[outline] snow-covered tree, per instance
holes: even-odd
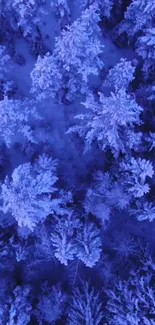
[[[37,24],[39,22],[40,16],[45,14],[46,12],[44,8],[45,1],[43,0],[7,0],[9,1],[2,0],[2,5],[3,11],[5,14],[9,14],[10,20],[11,23],[13,28],[21,27],[23,32],[24,36],[30,35],[33,31],[34,28]]]
[[[10,147],[14,137],[23,135],[25,137],[29,140],[33,142],[35,142],[34,136],[31,128],[29,124],[29,119],[30,117],[39,119],[41,118],[37,113],[36,108],[27,100],[24,101],[8,99],[5,95],[4,100],[0,101],[0,122],[1,136],[1,140],[4,140],[5,144],[9,147]]]
[[[39,222],[43,222],[48,215],[54,211],[58,212],[59,211],[61,199],[57,198],[51,199],[51,195],[57,191],[55,184],[58,179],[56,175],[56,162],[50,158],[42,154],[38,159],[32,166],[31,163],[26,163],[14,169],[11,180],[7,176],[1,187],[1,200],[2,204],[1,209],[4,213],[11,213],[18,223],[19,227],[25,226],[32,230]]]
[[[116,283],[114,289],[110,289],[106,290],[108,298],[108,302],[106,307],[108,311],[107,314],[107,318],[108,324],[113,325],[117,324],[118,325],[137,325],[141,324],[148,325],[154,324],[155,318],[154,319],[155,311],[155,289],[151,282],[152,274],[149,274],[144,276],[140,276],[135,273],[126,281],[121,281],[118,283]]]
[[[133,66],[132,65],[131,61],[127,61],[126,59],[122,58],[121,58],[120,62],[117,64],[111,69],[110,70],[103,85],[104,86],[114,89],[117,91],[121,89],[123,89],[127,90],[129,84],[134,78],[135,67]]]
[[[103,191],[102,193],[98,193],[94,188],[92,184],[91,188],[88,189],[86,195],[84,202],[84,208],[86,212],[86,213],[90,213],[93,215],[101,222],[102,226],[104,226],[108,223],[111,213],[111,208],[105,200],[105,197]],[[106,189],[106,184],[105,187]],[[104,182],[103,184],[105,184]]]
[[[12,80],[10,80],[10,72],[12,72],[13,66],[12,62],[11,61],[11,57],[7,54],[5,46],[0,46],[0,92],[3,93],[3,96],[7,96],[8,93],[11,93],[14,87],[14,84]]]
[[[124,15],[124,20],[119,24],[118,29],[118,34],[127,33],[129,41],[134,41],[136,49],[137,54],[144,59],[143,70],[147,78],[149,69],[155,68],[154,64],[154,60],[155,54],[154,56],[155,33],[154,23],[155,7],[155,0],[151,1],[152,0],[133,0],[129,6],[128,6],[126,11]]]
[[[128,6],[124,16],[124,20],[122,22],[119,27],[119,33],[127,32],[125,33],[127,33],[129,37],[134,35],[143,30],[143,28],[152,27],[153,18],[155,13],[155,0],[133,0],[129,6]]]
[[[50,288],[46,283],[42,285],[41,295],[40,293],[39,300],[36,310],[35,309],[34,313],[38,321],[38,325],[43,325],[46,321],[46,324],[55,324],[55,322],[61,318],[65,305],[65,301],[66,297],[63,293],[59,285],[56,285]]]
[[[115,238],[113,246],[113,250],[115,251],[117,255],[118,261],[126,261],[132,256],[136,255],[138,251],[137,243],[136,242],[132,236],[126,233],[121,232],[119,231]]]
[[[51,240],[51,232],[49,228],[44,225],[46,224],[40,224],[40,226],[36,227],[34,230],[35,241],[34,246],[35,247],[34,252],[35,260],[44,261],[50,261],[54,260],[54,252]],[[22,227],[21,229],[23,229]]]
[[[64,69],[75,76],[78,72],[82,77],[82,80],[87,81],[89,75],[92,74],[97,75],[99,71],[103,66],[103,62],[101,60],[99,56],[102,52],[103,44],[102,46],[99,39],[100,31],[98,26],[98,22],[100,21],[99,15],[96,10],[95,6],[91,6],[83,12],[80,18],[73,22],[67,29],[62,31],[62,36],[57,38],[56,39],[54,54],[58,59]]]
[[[58,219],[56,224],[51,235],[51,239],[54,250],[54,254],[57,259],[63,264],[67,266],[69,261],[73,260],[77,257],[82,261],[83,261],[85,265],[89,267],[93,267],[97,263],[100,258],[101,248],[101,244],[100,231],[94,223],[89,223],[87,222],[83,225],[74,215],[70,214],[69,215]]]
[[[103,66],[103,61],[99,58],[102,51],[103,45],[101,45],[99,38],[100,30],[98,26],[98,23],[100,19],[98,14],[93,6],[83,12],[80,18],[75,21],[63,31],[61,36],[55,39],[55,47],[52,55],[47,54],[44,58],[39,58],[31,74],[32,82],[32,93],[37,92],[40,98],[60,96],[65,93],[66,97],[71,100],[74,96],[76,92],[81,91],[82,93],[86,92],[88,77],[90,74],[97,75],[99,71]]]
[[[93,3],[97,5],[100,10],[101,16],[103,16],[107,18],[109,18],[111,13],[111,12],[114,2],[113,0],[81,0],[81,8],[83,9],[93,4]]]
[[[155,32],[155,28],[152,27],[145,30],[143,30],[143,35],[138,38],[136,45],[136,51],[138,55],[142,57],[144,61],[143,68],[145,74],[148,74],[148,71],[150,67],[153,67],[155,70]]]
[[[54,56],[47,53],[43,58],[39,56],[35,64],[35,66],[31,73],[32,84],[31,93],[35,95],[39,101],[47,97],[51,97],[55,98],[57,94],[61,89],[63,87],[62,74],[59,68],[58,62]]]
[[[88,190],[86,194],[86,197],[84,201],[84,207],[87,213],[91,213],[98,218],[101,222],[101,224],[105,226],[108,222],[111,215],[114,209],[123,210],[125,209],[130,205],[131,195],[128,194],[130,193],[126,193],[121,180],[116,181],[113,178],[109,173],[103,173],[99,171],[94,174],[94,179],[91,186]]]
[[[78,231],[76,240],[77,244],[77,252],[76,254],[79,259],[88,267],[92,267],[99,261],[102,249],[101,246],[101,242],[100,231],[94,223],[86,222],[85,223],[80,231]]]
[[[131,209],[131,214],[134,214],[139,221],[142,221],[147,220],[151,222],[155,219],[155,205],[154,207],[153,203],[149,202],[145,201],[147,202],[140,202],[138,201],[136,205],[136,208],[135,209]]]
[[[0,48],[0,78],[2,79],[4,76],[8,71],[8,65],[10,69],[11,66],[10,57],[9,55],[5,53],[5,47],[1,45]]]
[[[75,238],[75,232],[79,226],[79,221],[71,214],[61,219],[58,219],[52,234],[51,235],[51,239],[54,249],[55,253],[54,254],[57,259],[63,264],[67,266],[69,261],[74,259],[77,252],[77,250]]]
[[[149,149],[150,151],[155,148],[155,132],[148,132],[150,133],[145,136],[145,140],[149,145]]]
[[[145,159],[137,158],[136,159],[132,157],[129,160],[129,156],[125,162],[125,160],[120,163],[120,174],[122,173],[123,174],[124,184],[126,187],[127,191],[136,197],[140,197],[149,192],[150,188],[150,187],[147,181],[147,177],[152,178],[152,177],[154,173],[153,167],[151,161]]]
[[[115,93],[111,93],[110,97],[105,97],[103,93],[99,93],[99,98],[97,101],[94,96],[91,92],[87,97],[85,103],[81,103],[88,109],[88,113],[83,114],[75,116],[79,121],[80,125],[72,126],[67,133],[78,133],[85,141],[85,150],[89,150],[95,140],[103,152],[109,147],[116,157],[121,152],[125,153],[128,149],[133,149],[137,150],[141,137],[141,133],[134,130],[134,126],[141,124],[140,118],[140,114],[143,109],[136,103],[135,99],[126,93],[124,89],[121,89]]]
[[[96,294],[94,288],[90,288],[90,285],[86,282],[85,284],[84,282],[82,289],[75,289],[74,296],[73,294],[72,300],[68,313],[68,324],[71,325],[77,325],[81,324],[90,325],[99,325],[103,324],[103,319],[102,304],[100,299],[99,294]]]
[[[11,298],[10,299],[10,309],[8,310],[9,314],[8,321],[6,324],[7,325],[23,325],[21,324],[27,325],[30,321],[32,309],[32,307],[30,303],[30,288],[27,284],[27,286],[19,287],[21,286],[16,287]]]

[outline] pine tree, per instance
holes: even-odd
[[[109,18],[111,13],[112,8],[114,4],[114,1],[112,0],[81,0],[81,8],[84,9],[89,6],[93,4],[97,5],[100,10],[101,16],[103,16],[107,18]]]
[[[6,177],[4,182],[1,187],[1,200],[2,204],[1,209],[4,213],[11,213],[18,223],[19,227],[27,227],[32,230],[34,229],[39,222],[43,222],[48,215],[54,211],[58,212],[60,207],[60,203],[61,199],[57,198],[51,199],[51,195],[57,191],[55,184],[58,179],[56,175],[56,162],[50,158],[44,155],[42,155],[32,166],[31,163],[26,163],[14,169],[11,180],[10,181],[8,176]]]
[[[117,91],[121,89],[123,89],[127,90],[130,83],[131,82],[133,81],[134,77],[135,68],[136,67],[132,66],[131,62],[123,58],[121,58],[120,63],[116,64],[109,72],[103,85],[103,86],[108,87]]]
[[[46,1],[42,0],[7,0],[9,1],[2,0],[2,4],[3,12],[8,16],[9,14],[9,19],[11,24],[14,29],[21,28],[24,35],[25,36],[32,35],[35,28],[40,19],[40,16],[46,14],[46,12],[44,8],[43,7]]]
[[[5,324],[10,325],[20,325],[22,324],[27,325],[30,321],[32,309],[32,307],[30,303],[30,286],[26,285],[25,286],[21,287],[20,286],[16,287],[13,293],[13,295],[10,301],[11,306],[9,310],[9,318],[7,323]]]
[[[108,298],[107,309],[107,318],[108,324],[113,325],[117,324],[120,325],[137,325],[141,324],[148,325],[154,324],[155,306],[155,289],[151,282],[151,278],[153,281],[153,274],[148,274],[144,276],[140,276],[140,275],[133,272],[129,279],[125,281],[121,281],[115,284],[115,288],[106,290]]]
[[[64,69],[75,76],[77,73],[81,75],[81,80],[87,81],[89,75],[92,74],[97,75],[99,71],[103,66],[103,63],[99,57],[102,52],[103,47],[101,44],[98,36],[100,35],[100,30],[97,24],[100,20],[99,15],[96,10],[95,6],[90,6],[89,8],[82,12],[82,16],[66,28],[68,29],[62,31],[62,36],[57,38],[56,39],[54,54],[58,59]]]
[[[50,262],[54,260],[54,252],[51,240],[51,231],[49,227],[44,224],[40,224],[40,226],[36,227],[34,230],[34,235],[35,241],[34,245],[35,249],[34,248],[35,259],[41,261],[45,262],[50,261]]]
[[[137,48],[136,49],[137,54],[143,58],[144,62],[143,69],[146,75],[148,75],[148,72],[151,66],[154,70],[155,68],[155,63],[154,65],[155,57],[155,28],[149,28],[145,30],[143,30],[143,35],[138,38],[136,45]]]
[[[151,161],[139,158],[134,159],[136,158],[130,157],[132,158],[127,157],[126,162],[125,160],[120,163],[120,174],[122,173],[124,181],[124,185],[125,185],[128,192],[130,193],[135,197],[141,197],[145,194],[149,192],[150,188],[150,187],[147,181],[146,181],[148,177],[151,179],[154,173],[153,167]]]
[[[52,55],[47,54],[42,58],[39,57],[34,69],[31,74],[32,82],[32,93],[36,93],[40,99],[45,98],[50,96],[53,97],[57,96],[59,99],[64,93],[68,100],[72,100],[77,92],[85,93],[87,90],[87,83],[89,74],[97,75],[99,71],[103,66],[103,63],[100,58],[102,51],[103,45],[101,45],[99,38],[100,30],[97,24],[100,19],[98,14],[93,6],[83,12],[80,18],[75,21],[63,31],[61,36],[55,39],[55,47]]]
[[[83,226],[81,230],[78,232],[76,240],[77,244],[77,252],[76,254],[79,259],[88,267],[92,267],[99,261],[102,248],[101,249],[101,244],[100,231],[96,226],[94,223],[90,223],[86,222]]]
[[[69,309],[68,314],[68,324],[71,325],[78,325],[82,324],[89,325],[101,325],[103,320],[102,304],[99,297],[99,294],[96,294],[94,288],[90,288],[90,286],[87,282],[83,284],[82,290],[76,289],[72,298],[72,302]]]
[[[121,179],[115,180],[116,176],[111,175],[108,173],[104,173],[99,171],[94,174],[94,178],[90,188],[87,190],[86,197],[84,201],[84,207],[87,213],[91,213],[99,219],[103,227],[105,227],[109,221],[110,217],[115,209],[122,210],[126,209],[130,204],[131,199],[131,195],[125,191],[122,180]]]
[[[80,125],[72,126],[67,133],[78,133],[85,141],[85,151],[89,150],[95,141],[104,152],[109,147],[115,156],[118,156],[120,152],[126,153],[128,149],[133,149],[137,150],[141,137],[141,133],[136,133],[134,129],[134,125],[138,125],[141,123],[140,118],[140,114],[143,110],[130,95],[128,95],[124,89],[121,89],[115,93],[111,93],[111,97],[105,97],[103,93],[99,93],[99,98],[97,102],[95,98],[91,93],[87,96],[85,103],[81,103],[88,109],[88,113],[77,115],[75,118],[79,119]]]
[[[151,222],[155,219],[155,207],[153,203],[145,201],[143,202],[139,202],[139,200],[136,204],[136,208],[135,209],[131,209],[131,214],[135,215],[136,217],[139,221],[143,221],[147,220]]]
[[[31,73],[32,84],[31,93],[38,97],[36,99],[41,100],[51,96],[53,98],[55,98],[60,91],[63,86],[62,75],[58,65],[58,63],[55,57],[49,53],[47,53],[44,57],[38,56],[38,58],[35,64],[35,66]]]
[[[124,19],[120,25],[119,28],[119,33],[121,33],[126,32],[130,38],[131,37],[132,37],[145,28],[150,27],[152,27],[153,19],[155,12],[155,0],[135,0],[131,2],[131,3],[127,8],[127,9],[124,15]]]
[[[93,184],[92,184],[91,188],[88,189],[86,195],[84,202],[84,208],[87,214],[91,213],[93,215],[100,221],[103,227],[108,223],[111,213],[111,208],[108,203],[105,199],[105,192],[95,191]],[[103,186],[104,184],[106,189],[106,186],[104,182],[103,181]]]
[[[39,297],[37,307],[34,313],[38,321],[39,325],[45,324],[43,323],[46,322],[46,324],[53,324],[58,320],[60,319],[64,310],[66,297],[63,293],[59,285],[56,285],[52,287],[48,287],[47,283],[46,283],[42,285],[41,295],[40,293]]]
[[[6,50],[4,46],[1,45],[0,48],[0,78],[3,78],[8,71],[8,64],[10,69],[11,68],[11,64],[10,59],[11,59],[9,55],[5,54],[5,50]]]
[[[41,119],[41,118],[37,113],[36,109],[33,105],[29,100],[22,101],[18,100],[9,99],[5,96],[3,100],[0,101],[0,118],[1,138],[4,140],[7,147],[10,147],[13,141],[13,137],[19,136],[23,135],[25,137],[30,141],[35,142],[34,136],[31,128],[29,124],[29,117],[33,117],[37,119]]]
[[[11,80],[10,79],[10,73],[11,71],[12,73],[13,65],[11,61],[11,57],[7,54],[5,46],[0,46],[0,91],[2,96],[3,94],[4,98],[8,94],[12,92],[14,85],[13,81]]]
[[[51,239],[54,249],[55,253],[54,254],[57,259],[63,264],[66,266],[68,265],[68,261],[72,260],[74,259],[77,252],[77,250],[75,238],[75,232],[78,227],[79,227],[79,223],[77,219],[72,216],[72,214],[71,214],[66,217],[61,219],[58,219],[53,232],[51,235]]]

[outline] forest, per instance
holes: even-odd
[[[155,0],[0,0],[0,325],[155,325]]]

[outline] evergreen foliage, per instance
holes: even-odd
[[[100,55],[104,46],[100,44],[99,35],[99,31],[98,23],[100,19],[98,14],[92,5],[90,8],[85,10],[82,14],[82,16],[65,29],[62,32],[61,36],[55,39],[55,47],[52,55],[47,54],[42,58],[39,57],[34,69],[31,73],[32,83],[32,93],[39,92],[38,97],[40,99],[50,96],[59,98],[63,95],[63,90],[67,94],[70,101],[77,91],[84,93],[86,93],[88,77],[90,74],[97,75],[100,70],[103,66],[103,63],[100,58]]]
[[[89,283],[85,282],[87,283],[83,283],[83,285],[82,290],[78,289],[76,289],[75,293],[74,293],[68,315],[69,320],[68,321],[69,325],[77,325],[81,324],[90,325],[100,325],[102,322],[103,317],[102,308],[102,304],[101,302],[98,294],[96,294],[94,288],[91,289]]]
[[[36,108],[31,106],[33,104],[27,100],[25,100],[25,102],[18,100],[9,99],[6,95],[3,100],[0,101],[0,113],[1,117],[0,122],[1,133],[1,137],[4,141],[7,146],[10,147],[12,143],[14,137],[19,134],[24,136],[25,137],[30,141],[35,142],[34,134],[33,133],[32,129],[29,124],[29,118],[32,117],[37,118],[35,119],[40,119],[40,116],[36,113]]]
[[[57,191],[55,184],[58,179],[56,175],[56,162],[52,158],[48,158],[46,155],[42,155],[34,164],[33,167],[30,163],[26,163],[18,167],[13,171],[11,181],[7,176],[1,188],[1,196],[2,204],[1,209],[5,214],[9,212],[14,216],[18,223],[19,227],[25,226],[32,230],[39,222],[43,222],[48,215],[53,211],[58,211],[59,209],[60,200],[55,198],[56,199],[51,200],[51,195]]]
[[[49,0],[0,0],[0,188],[0,325],[155,325],[155,263],[154,256],[155,238],[154,234],[155,222],[155,174],[155,108],[155,0]]]
[[[70,128],[68,132],[70,133],[72,132],[77,133],[84,138],[85,142],[85,150],[89,150],[95,140],[103,152],[109,147],[116,157],[121,152],[126,153],[130,149],[134,149],[136,150],[140,142],[141,136],[141,132],[135,132],[134,127],[135,125],[139,125],[141,123],[140,118],[140,114],[143,109],[136,103],[135,99],[128,95],[124,89],[120,89],[115,93],[111,93],[110,97],[106,97],[103,93],[99,93],[99,97],[97,101],[93,94],[89,94],[86,99],[86,102],[82,103],[88,110],[88,113],[83,114],[75,116],[79,121],[81,125],[74,126]]]

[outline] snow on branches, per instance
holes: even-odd
[[[93,94],[89,94],[86,99],[86,102],[82,103],[88,111],[88,113],[82,114],[74,117],[79,120],[79,125],[72,126],[67,133],[78,133],[85,141],[85,150],[89,150],[95,141],[104,152],[109,146],[115,157],[121,152],[125,153],[129,149],[136,149],[140,141],[141,133],[136,133],[133,126],[141,124],[139,115],[143,109],[136,103],[135,99],[128,95],[124,89],[121,89],[115,93],[111,93],[110,97],[105,97],[103,93],[99,93],[99,98],[96,100]]]
[[[0,121],[1,137],[4,141],[7,146],[10,147],[12,143],[14,137],[18,135],[22,135],[32,142],[35,142],[34,136],[31,128],[29,124],[29,117],[33,117],[38,119],[42,118],[37,114],[35,107],[32,106],[28,100],[22,101],[18,100],[8,99],[5,95],[4,100],[0,101]]]
[[[92,325],[100,325],[103,319],[102,304],[100,299],[99,294],[96,293],[94,289],[90,287],[89,283],[85,282],[83,285],[82,289],[76,289],[73,295],[68,314],[68,324],[71,325],[87,324]]]
[[[151,279],[153,280],[153,274],[149,274],[142,276],[133,273],[128,280],[124,281],[119,281],[119,283],[116,283],[114,290],[110,289],[106,290],[108,298],[107,309],[107,316],[108,324],[115,324],[122,325],[127,324],[131,325],[135,324],[136,325],[140,324],[149,325],[154,324],[155,304],[155,289],[153,283]],[[147,318],[149,314],[149,319]]]
[[[62,75],[59,68],[57,61],[55,57],[49,53],[47,53],[44,57],[38,56],[38,58],[35,64],[35,66],[31,73],[32,84],[31,93],[38,97],[36,99],[41,100],[50,96],[54,98],[63,85],[62,82]]]
[[[79,223],[77,219],[71,214],[66,217],[61,219],[57,219],[57,221],[53,232],[51,235],[51,239],[54,249],[54,254],[56,258],[60,261],[60,263],[65,265],[66,266],[68,265],[68,261],[69,261],[73,260],[77,252],[77,249],[75,239],[75,233],[79,226]]]
[[[119,33],[127,32],[128,36],[133,36],[144,28],[151,27],[152,25],[153,18],[155,13],[155,0],[135,0],[131,2],[131,3],[127,8],[127,9],[124,15],[124,19],[120,25],[119,29]]]
[[[93,4],[94,3],[100,10],[101,15],[107,18],[109,18],[111,14],[111,10],[112,10],[114,4],[114,0],[80,0],[81,2],[81,8],[83,9]]]
[[[153,68],[155,68],[155,63],[154,65],[155,57],[155,28],[149,28],[145,30],[143,30],[143,35],[139,37],[136,43],[136,50],[137,54],[143,58],[144,62],[143,69],[145,73],[146,74],[147,74],[149,69],[152,65]]]
[[[117,64],[111,69],[110,70],[103,85],[104,86],[109,87],[113,89],[115,89],[115,91],[117,91],[121,89],[128,89],[128,87],[130,83],[134,78],[135,67],[133,66],[132,66],[131,62],[123,58],[121,58],[120,62]]]
[[[147,181],[147,177],[152,178],[154,172],[152,164],[149,160],[147,160],[139,158],[134,159],[136,158],[131,157],[131,159],[124,160],[124,161],[120,163],[120,175],[121,173],[125,176],[123,176],[124,180],[124,185],[125,183],[127,187],[129,192],[131,193],[136,197],[140,197],[149,192],[150,188],[150,187]]]
[[[83,12],[80,18],[75,21],[64,29],[61,36],[55,39],[55,47],[52,55],[47,54],[42,58],[39,57],[31,74],[32,82],[32,87],[31,92],[36,93],[39,99],[42,98],[59,96],[64,92],[70,101],[75,94],[75,93],[79,91],[85,94],[87,87],[88,76],[91,74],[96,75],[103,66],[103,62],[100,58],[101,53],[104,46],[101,43],[99,38],[100,32],[98,25],[100,19],[98,14],[93,6],[91,6]]]
[[[55,252],[55,256],[63,265],[67,266],[69,261],[73,260],[77,257],[88,267],[92,267],[99,261],[101,252],[101,244],[100,231],[94,223],[89,223],[87,222],[83,225],[78,219],[71,215],[69,215],[57,220],[56,226],[52,233],[51,238],[52,242]]]
[[[100,234],[100,230],[98,229],[94,223],[86,222],[82,227],[81,231],[78,232],[76,240],[77,244],[77,256],[87,267],[91,267],[92,268],[100,259],[100,257],[102,249]]]
[[[42,154],[38,159],[32,166],[31,163],[26,163],[14,169],[11,180],[7,176],[1,187],[1,199],[2,203],[1,210],[5,213],[11,213],[17,221],[20,227],[27,227],[32,230],[34,229],[39,222],[43,222],[48,215],[53,212],[53,210],[58,212],[60,203],[59,199],[51,199],[51,195],[57,191],[55,184],[58,179],[56,175],[56,162],[50,158]]]
[[[10,14],[10,21],[13,28],[15,29],[18,27],[22,28],[22,29],[24,36],[31,35],[35,26],[36,26],[40,19],[40,15],[42,15],[46,13],[46,12],[43,6],[44,6],[45,2],[44,0],[8,0],[7,2],[2,0],[2,5],[3,11],[6,15]]]

